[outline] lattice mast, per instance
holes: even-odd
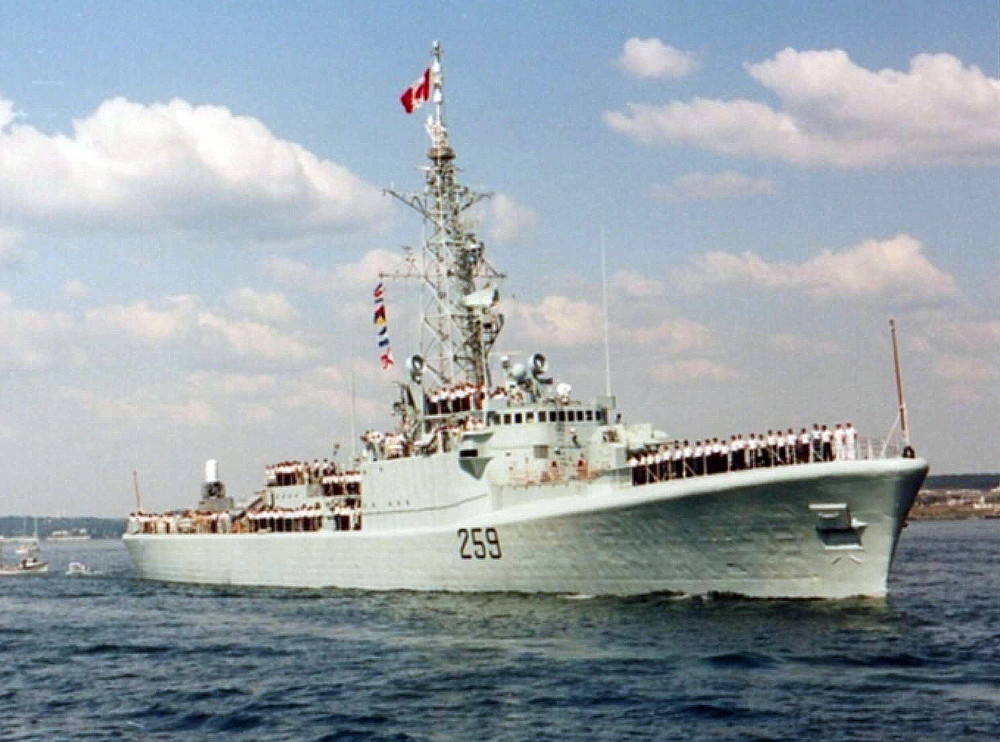
[[[425,125],[430,140],[429,165],[424,166],[425,184],[422,193],[401,193],[389,188],[385,191],[423,215],[425,232],[422,254],[401,272],[382,274],[387,278],[418,278],[423,282],[420,352],[425,371],[431,374],[440,386],[465,381],[486,386],[490,385],[489,356],[503,323],[503,316],[494,310],[500,295],[493,284],[503,278],[485,259],[485,246],[463,215],[474,205],[491,194],[475,192],[458,182],[454,151],[450,145],[444,120],[440,45],[435,41],[431,69],[434,108]]]

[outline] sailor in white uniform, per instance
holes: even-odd
[[[856,447],[857,439],[855,430],[850,422],[848,422],[845,427],[844,434],[844,444],[847,460],[855,460],[857,452]]]

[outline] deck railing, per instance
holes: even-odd
[[[817,447],[811,444],[806,455],[796,446],[783,445],[762,447],[754,451],[743,449],[735,453],[705,451],[699,456],[683,456],[676,458],[674,448],[667,447],[658,452],[650,452],[630,458],[629,468],[633,485],[649,484],[678,479],[698,478],[720,474],[790,466],[805,466],[842,461],[864,461],[896,458],[906,454],[906,450],[895,437],[883,438],[859,436],[852,446],[846,444]]]

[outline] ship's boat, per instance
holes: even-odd
[[[424,284],[421,348],[406,363],[407,377],[393,403],[395,430],[364,435],[365,455],[351,464],[288,461],[266,468],[266,487],[240,506],[227,496],[214,461],[208,462],[201,500],[193,510],[157,514],[133,512],[124,541],[140,578],[206,584],[462,591],[510,591],[581,594],[719,593],[761,597],[832,598],[885,595],[896,543],[929,465],[908,446],[860,438],[850,426],[689,443],[646,424],[623,423],[610,393],[583,402],[569,384],[555,381],[541,352],[521,361],[493,352],[504,323],[499,308],[501,275],[486,259],[485,248],[464,215],[483,196],[460,185],[443,113],[439,47],[435,46],[431,67],[402,100],[409,111],[425,100],[434,108],[427,122],[430,145],[422,193],[391,193],[423,216],[426,236],[421,256],[412,256],[391,278],[416,278]],[[381,284],[374,294],[377,308],[383,300]]]

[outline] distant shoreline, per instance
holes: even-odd
[[[974,483],[986,485],[981,487],[969,486],[973,482],[957,477],[940,477],[933,483],[939,486],[925,486],[919,493],[909,516],[913,520],[932,520],[985,518],[1000,518],[1000,487],[994,479]]]

